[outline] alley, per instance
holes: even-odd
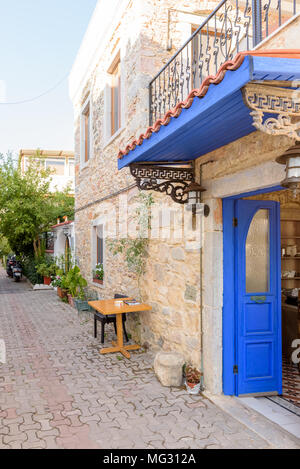
[[[54,292],[34,292],[25,280],[20,284],[13,283],[0,268],[0,339],[6,340],[6,364],[0,364],[0,448],[170,448],[268,448],[268,443],[222,411],[203,396],[189,396],[184,389],[172,389],[161,387],[152,370],[153,356],[148,352],[133,353],[131,359],[127,360],[117,355],[101,356],[98,352],[101,342],[93,337],[92,330],[93,322],[85,317],[79,318],[75,310],[60,301]],[[108,341],[113,331],[107,327]]]

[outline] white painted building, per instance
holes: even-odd
[[[50,189],[51,191],[62,190],[69,185],[73,194],[74,190],[74,152],[70,151],[64,151],[34,150],[30,149],[28,150],[20,150],[19,156],[22,174],[26,171],[29,160],[37,157],[44,161],[45,167],[50,169],[53,171]]]
[[[68,220],[61,223],[52,226],[51,230],[53,234],[53,251],[51,252],[54,258],[61,258],[61,256],[65,256],[68,249],[70,250],[71,258],[74,259],[75,251],[75,235],[74,222]]]

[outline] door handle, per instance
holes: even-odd
[[[261,304],[265,302],[266,300],[266,296],[252,296],[251,299],[251,301],[254,301],[256,303]]]

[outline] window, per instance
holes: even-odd
[[[211,27],[207,24],[199,33],[195,35],[191,42],[191,89],[199,88],[202,82],[206,77],[209,72],[209,67],[212,74],[215,70],[216,74],[220,64],[221,65],[217,59],[209,64],[206,60],[206,56],[210,51],[219,49],[222,38],[221,33],[218,29],[216,24],[215,27]],[[191,30],[192,35],[200,27],[192,25]]]
[[[103,217],[101,217],[93,222],[92,241],[93,248],[92,251],[92,269],[93,281],[98,284],[103,285],[104,277],[104,265],[105,261],[104,258],[105,254],[104,227],[104,221]]]
[[[96,229],[96,239],[97,249],[96,260],[96,264],[103,264],[103,225],[99,225]]]
[[[268,292],[270,283],[269,279],[270,271],[270,231],[269,210],[265,209],[260,209],[253,218],[250,225],[245,245],[246,269],[246,292],[249,293]]]
[[[75,173],[74,168],[74,162],[73,160],[69,160],[69,175],[70,177],[74,177]]]
[[[113,135],[120,129],[121,125],[121,71],[120,56],[119,53],[111,66],[109,72],[111,75],[111,135]]]
[[[90,158],[90,102],[88,102],[84,108],[82,112],[82,139],[83,149],[82,147],[83,153],[83,162],[87,162]]]
[[[46,169],[49,169],[55,173],[55,175],[64,176],[65,165],[65,161],[64,159],[60,160],[56,159],[46,159],[45,162]]]

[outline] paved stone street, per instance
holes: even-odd
[[[0,339],[6,339],[7,363],[0,366],[0,448],[164,448],[269,448],[265,441],[202,396],[189,396],[184,389],[172,389],[161,387],[152,370],[153,358],[149,352],[134,352],[130,361],[115,354],[103,356],[99,355],[100,339],[93,339],[93,322],[85,317],[79,317],[75,310],[60,301],[54,292],[34,292],[24,280],[20,285],[11,281],[1,267],[0,278]],[[114,330],[108,326],[107,340],[111,339]]]

